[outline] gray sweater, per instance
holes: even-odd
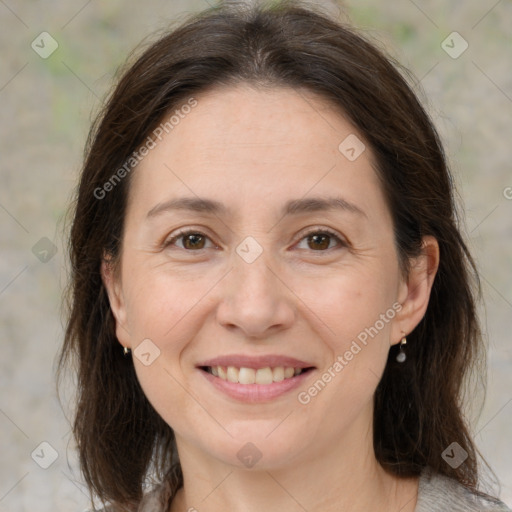
[[[435,474],[427,469],[423,471],[419,481],[418,498],[415,512],[480,512],[484,511],[503,512],[512,512],[505,504],[498,500],[489,496],[487,498],[478,496],[456,481],[443,475]]]
[[[478,496],[453,479],[434,473],[427,469],[423,471],[420,477],[417,504],[414,512],[512,512],[505,504],[495,498]],[[166,505],[169,499],[169,489],[163,485],[154,491],[146,495],[137,512],[167,512]]]

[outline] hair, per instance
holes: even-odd
[[[463,410],[469,377],[485,373],[485,353],[475,305],[481,294],[476,266],[460,232],[454,184],[437,130],[407,81],[412,76],[380,47],[356,29],[305,3],[284,1],[265,6],[219,5],[191,15],[131,59],[91,128],[73,208],[69,244],[71,266],[67,297],[67,323],[58,371],[71,366],[77,375],[77,397],[73,431],[78,447],[81,469],[91,494],[124,510],[135,510],[145,491],[145,480],[152,471],[170,486],[171,497],[183,483],[172,430],[148,402],[138,381],[131,358],[124,357],[115,334],[115,323],[99,268],[106,254],[117,269],[121,253],[124,221],[131,178],[130,173],[99,200],[96,193],[132,156],[164,118],[182,102],[207,90],[244,84],[262,88],[283,87],[309,91],[330,102],[354,125],[374,156],[375,168],[392,217],[396,249],[403,274],[407,275],[410,259],[422,253],[422,236],[433,235],[440,245],[440,261],[425,316],[408,336],[407,362],[399,365],[395,360],[398,347],[393,345],[374,397],[374,452],[384,470],[401,477],[418,476],[425,467],[451,477],[477,493],[479,452],[473,442]],[[454,441],[468,453],[467,461],[453,469],[440,455]]]

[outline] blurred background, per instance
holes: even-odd
[[[69,424],[55,393],[55,357],[63,338],[60,304],[67,275],[63,218],[79,173],[84,143],[93,114],[97,112],[119,66],[142,39],[185,15],[214,5],[214,0],[147,0],[143,2],[112,0],[27,1],[0,0],[0,354],[0,512],[27,511],[51,512],[88,509],[88,501],[76,464]],[[350,0],[339,6],[324,1],[326,9],[352,22],[387,49],[417,76],[417,91],[429,109],[444,140],[465,212],[463,230],[481,270],[485,304],[481,309],[484,330],[489,347],[489,373],[485,406],[472,427],[478,446],[494,470],[502,486],[493,488],[510,507],[512,503],[512,355],[511,328],[512,320],[512,42],[512,2],[508,0],[445,0],[380,2],[376,0]]]

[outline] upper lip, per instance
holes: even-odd
[[[267,367],[282,367],[305,368],[315,367],[310,363],[291,357],[280,355],[266,355],[252,356],[237,354],[220,356],[205,361],[197,366],[200,367],[212,367],[219,366],[226,367],[231,366],[239,368],[243,367],[257,369]]]

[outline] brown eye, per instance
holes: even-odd
[[[329,231],[321,230],[323,231],[314,231],[309,233],[300,241],[307,240],[307,248],[314,251],[319,252],[326,252],[327,249],[332,248],[331,243],[334,240],[341,247],[346,246],[346,243],[338,236],[334,233]]]
[[[195,233],[193,234],[189,234],[184,236],[183,238],[184,242],[183,244],[186,249],[200,249],[204,248],[204,246],[205,238],[200,234]]]
[[[315,250],[318,249],[325,249],[329,248],[331,236],[324,234],[315,234],[307,237],[309,242],[308,244],[310,248]]]
[[[175,242],[182,239],[182,244],[177,247],[190,251],[199,250],[205,249],[205,242],[210,239],[202,233],[194,231],[186,231],[177,234],[165,243],[165,247],[176,245]]]

